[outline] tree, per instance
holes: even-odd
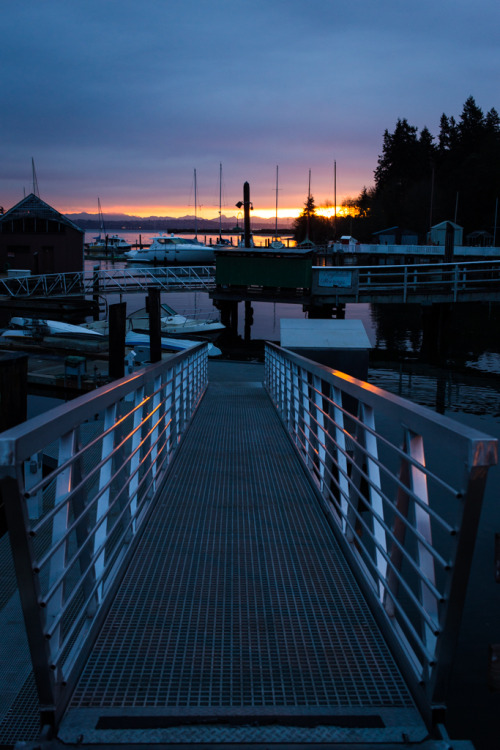
[[[309,240],[317,244],[325,244],[332,238],[333,232],[331,223],[329,219],[317,215],[315,202],[313,196],[309,194],[305,202],[304,207],[300,215],[295,219],[293,227],[294,233],[294,240],[298,243]]]

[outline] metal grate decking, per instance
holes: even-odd
[[[259,383],[211,383],[171,469],[167,484],[88,661],[58,736],[68,742],[336,741],[347,736],[350,741],[400,741],[403,735],[418,742],[427,733],[401,676],[345,562],[307,478],[266,392]]]

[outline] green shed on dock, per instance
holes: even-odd
[[[216,287],[241,287],[256,286],[270,288],[309,289],[312,283],[312,251],[288,248],[281,250],[255,248],[236,248],[216,252]]]

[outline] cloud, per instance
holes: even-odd
[[[69,200],[85,203],[98,193],[114,205],[137,201],[185,202],[184,186],[197,166],[200,184],[216,182],[219,161],[223,161],[227,192],[239,195],[243,181],[251,178],[256,198],[268,201],[276,163],[283,171],[283,194],[294,200],[307,189],[307,171],[311,167],[317,187],[317,199],[330,190],[333,159],[342,165],[343,185],[351,196],[372,182],[385,128],[392,129],[400,116],[437,134],[442,111],[457,116],[470,93],[485,110],[495,107],[499,69],[496,35],[500,13],[495,4],[479,0],[473,6],[460,0],[408,4],[385,0],[360,0],[353,5],[325,0],[234,3],[224,0],[201,3],[197,0],[133,0],[53,0],[45,4],[29,0],[4,11],[1,57],[3,76],[2,138],[5,168],[0,184],[3,205],[18,201],[20,186],[35,157],[41,186],[56,204]]]

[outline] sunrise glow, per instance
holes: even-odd
[[[163,217],[167,216],[177,218],[194,215],[194,206],[186,206],[153,205],[145,207],[141,207],[126,205],[106,205],[103,209],[104,215],[119,214],[141,218],[158,217]],[[351,209],[338,205],[335,213],[335,207],[329,206],[327,207],[315,207],[316,215],[328,218],[339,217],[349,215]],[[83,212],[93,215],[97,214],[95,206],[80,207],[70,206],[62,207],[58,206],[58,210],[65,214],[79,213]],[[295,219],[303,212],[304,206],[298,208],[278,208],[278,219]],[[250,215],[257,218],[270,219],[275,218],[276,208],[262,208],[255,206]],[[219,218],[219,209],[202,206],[198,211],[198,218],[208,220]],[[222,216],[242,218],[243,212],[228,206],[222,206]]]

